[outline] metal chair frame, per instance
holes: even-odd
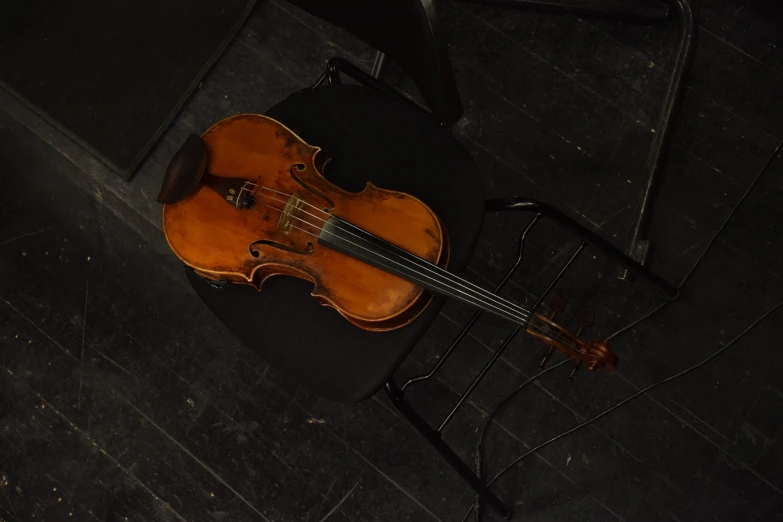
[[[411,378],[399,386],[392,377],[385,385],[385,390],[392,404],[494,511],[504,517],[510,516],[511,510],[470,468],[441,437],[443,430],[521,329],[517,326],[481,369],[437,427],[433,428],[405,398],[405,392],[411,385],[425,381],[433,377],[472,328],[483,312],[475,313],[434,365],[425,373]],[[514,211],[531,213],[533,217],[519,237],[518,258],[496,287],[495,292],[500,291],[521,265],[528,234],[542,218],[549,218],[581,240],[579,246],[537,299],[531,310],[536,310],[586,247],[592,246],[619,263],[623,268],[648,281],[670,298],[676,298],[679,292],[676,288],[593,232],[550,205],[530,198],[514,197],[503,199],[486,200],[486,213],[494,213]],[[340,85],[341,73],[368,87],[380,90],[396,97],[407,98],[386,83],[341,58],[331,58],[325,72],[311,88],[317,88],[326,85]]]
[[[494,290],[500,291],[521,265],[528,233],[544,218],[548,218],[580,239],[580,244],[535,302],[531,310],[536,310],[586,247],[591,246],[617,262],[621,268],[621,278],[626,279],[631,273],[646,280],[672,299],[678,295],[678,289],[644,266],[650,249],[646,236],[656,179],[677,105],[680,101],[683,81],[693,47],[694,27],[688,0],[664,0],[666,4],[647,6],[621,4],[607,0],[466,0],[489,4],[540,9],[583,15],[609,17],[646,22],[662,22],[668,19],[672,7],[678,10],[681,21],[681,37],[673,72],[661,110],[656,134],[650,147],[636,214],[625,253],[579,223],[553,207],[537,200],[519,197],[487,200],[486,213],[517,211],[533,214],[530,222],[520,235],[518,257]],[[393,405],[495,512],[504,517],[510,516],[512,511],[454,451],[442,438],[441,433],[521,329],[517,326],[487,361],[436,428],[432,427],[406,399],[405,394],[409,387],[433,377],[472,328],[483,312],[475,313],[434,365],[426,372],[398,385],[392,377],[385,385],[386,392]],[[461,100],[455,92],[449,57],[439,33],[433,0],[411,0],[412,21],[422,33],[429,47],[425,53],[436,68],[428,72],[415,65],[418,50],[408,48],[390,33],[371,34],[390,48],[401,59],[403,72],[413,74],[426,99],[435,100],[438,106],[433,113],[443,126],[450,126],[462,112]],[[311,88],[341,84],[341,73],[366,86],[415,103],[382,79],[388,67],[388,62],[382,48],[377,54],[370,74],[338,56],[329,60],[326,71]],[[295,4],[356,34],[366,34],[368,29],[359,13],[362,5],[350,0],[339,0],[331,11],[325,4],[311,0],[290,0]]]

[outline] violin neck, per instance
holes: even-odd
[[[449,297],[475,306],[480,309],[511,321],[526,328],[530,323],[533,313],[515,304],[450,273],[437,265],[421,258],[335,216],[331,216],[324,224],[318,238],[318,243],[400,277],[418,285],[433,293]]]

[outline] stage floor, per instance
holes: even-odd
[[[332,403],[292,384],[234,339],[195,297],[160,231],[160,206],[155,202],[166,163],[186,137],[235,112],[260,112],[318,78],[329,56],[341,55],[368,69],[375,53],[365,45],[280,1],[264,1],[253,15],[129,184],[10,97],[0,96],[0,518],[7,520],[294,521],[460,520],[472,502],[472,492],[392,408],[383,393],[358,405]],[[466,112],[453,129],[483,173],[487,198],[521,194],[550,202],[623,247],[678,38],[677,22],[659,27],[439,1]],[[497,484],[499,496],[516,504],[514,521],[777,520],[783,516],[782,386],[778,312],[715,360],[682,379],[663,386],[542,451]],[[777,157],[689,279],[679,300],[612,344],[621,364],[614,374],[550,373],[509,405],[488,437],[487,466],[491,473],[532,446],[572,426],[655,381],[690,366],[721,347],[783,297],[783,159]],[[682,280],[783,138],[783,46],[777,45],[776,14],[739,9],[740,2],[707,1],[698,6],[698,44],[654,210],[652,268],[674,283]],[[574,309],[589,308],[596,314],[595,336],[614,331],[658,304],[654,290],[617,281],[615,265],[591,251],[556,289]],[[519,336],[443,435],[463,457],[471,461],[477,425],[504,395],[536,372],[543,348],[531,337]],[[437,422],[513,326],[486,318],[434,381],[416,389],[411,399],[432,423]],[[466,277],[491,288],[513,260],[521,217],[490,217]],[[578,245],[573,239],[544,228],[531,238],[530,256],[510,287],[513,295],[536,295]],[[472,311],[451,303],[398,373],[403,378],[430,366]]]

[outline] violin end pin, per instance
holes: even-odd
[[[544,369],[549,360],[552,356],[554,352],[554,347],[550,347],[547,352],[546,352],[539,365],[539,369]]]

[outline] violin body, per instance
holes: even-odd
[[[251,285],[260,290],[267,279],[282,274],[313,282],[312,295],[362,329],[383,331],[401,327],[416,318],[429,302],[431,295],[414,283],[319,244],[318,235],[326,217],[336,216],[440,267],[445,267],[448,260],[448,241],[443,225],[431,209],[414,196],[378,188],[369,183],[360,193],[347,192],[329,182],[322,174],[328,160],[320,148],[308,144],[279,122],[261,115],[241,114],[218,122],[201,137],[208,152],[202,180],[184,199],[163,205],[163,231],[173,252],[187,265],[206,278]]]

